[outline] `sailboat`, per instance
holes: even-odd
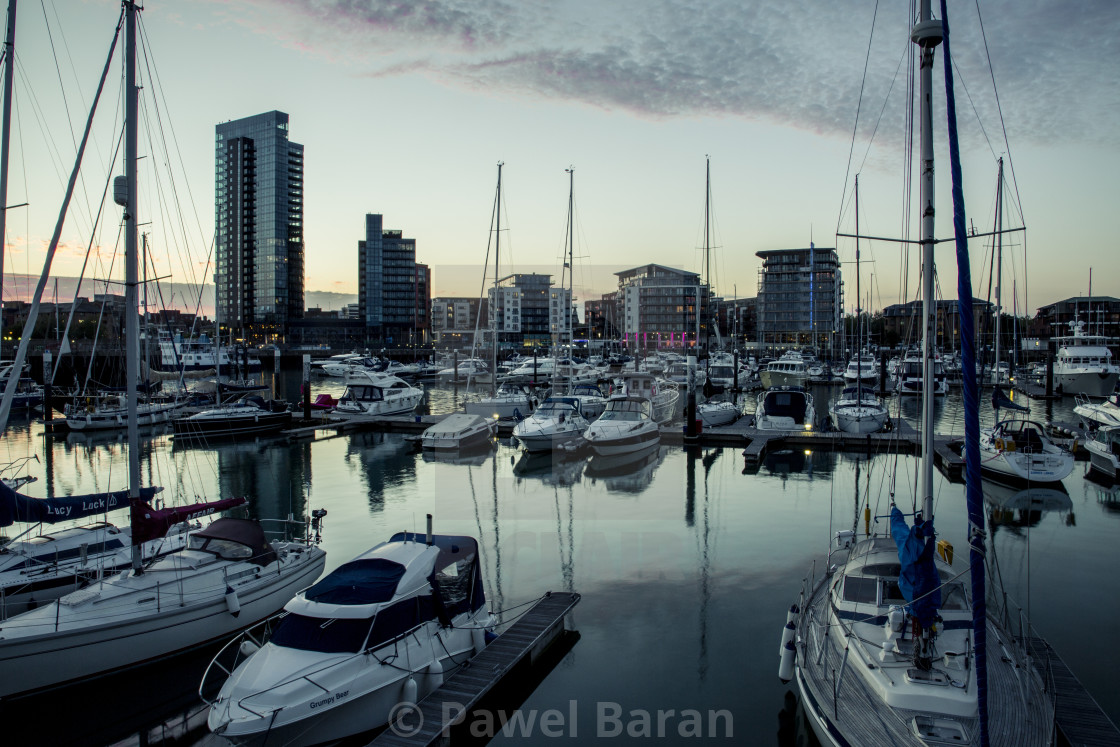
[[[1054,705],[1023,646],[1029,634],[1008,635],[997,616],[986,609],[984,556],[986,535],[980,474],[978,382],[973,375],[964,377],[966,490],[970,551],[971,594],[952,565],[946,541],[937,541],[933,515],[934,469],[933,387],[922,388],[922,452],[919,488],[921,507],[910,526],[903,512],[892,502],[888,532],[871,532],[869,503],[864,511],[864,539],[857,538],[857,522],[831,537],[827,572],[806,579],[799,602],[790,609],[781,639],[779,677],[786,682],[795,679],[812,729],[822,744],[964,744],[1049,745],[1054,735]],[[934,296],[934,156],[931,103],[934,49],[943,43],[958,273],[964,370],[975,370],[972,294],[955,118],[948,24],[944,0],[940,19],[932,19],[930,0],[921,0],[920,13],[910,38],[920,49],[921,194],[923,266],[923,329],[932,329]],[[931,335],[923,335],[924,380],[930,383],[934,361]]]
[[[726,400],[709,400],[696,405],[696,414],[705,427],[710,427],[727,425],[738,419],[742,413],[740,407],[734,403]],[[705,281],[711,296],[710,258],[711,181],[710,176],[710,159],[706,159],[705,236],[705,258],[706,276]],[[714,373],[713,358],[709,352],[708,365],[704,390],[706,396],[715,389],[712,379]],[[733,367],[731,373],[731,383],[728,388],[737,387],[738,383]],[[712,321],[718,335],[718,318]],[[699,317],[699,298],[697,312]]]
[[[141,486],[140,453],[135,396],[139,371],[139,337],[137,235],[137,135],[138,91],[135,66],[138,6],[125,0],[113,41],[114,50],[123,25],[126,51],[125,176],[115,181],[115,199],[125,208],[126,328],[126,361],[128,397],[128,490],[117,494],[129,503],[132,547],[131,570],[104,577],[51,603],[7,619],[0,634],[0,698],[22,696],[152,662],[221,639],[265,619],[281,608],[296,592],[314,582],[325,566],[325,552],[310,540],[286,542],[268,541],[260,521],[223,517],[188,535],[186,548],[146,563],[140,552],[141,543],[165,535],[171,527],[189,519],[240,505],[245,499],[234,498],[160,509],[149,503],[159,488]],[[61,230],[60,217],[15,360],[22,365]],[[65,216],[93,119],[90,113],[61,212]],[[113,58],[110,53],[92,107],[96,106]],[[0,415],[6,415],[10,392],[6,391]]]
[[[860,272],[858,173],[855,179],[856,263],[857,333],[857,353],[844,375],[846,380],[854,379],[854,386],[844,388],[841,395],[828,409],[833,427],[843,432],[855,434],[873,433],[882,430],[889,417],[888,409],[872,388],[878,380],[874,372],[874,358],[863,353],[863,313],[859,306],[860,292]],[[870,387],[865,387],[864,382],[869,378]],[[854,367],[854,377],[850,376]]]
[[[528,415],[532,409],[533,403],[529,393],[524,387],[509,384],[497,385],[499,335],[502,325],[498,315],[498,310],[501,306],[499,299],[499,260],[501,229],[501,195],[503,162],[499,162],[495,206],[494,274],[492,295],[489,307],[489,321],[492,338],[492,354],[490,370],[484,374],[468,373],[469,378],[477,381],[485,379],[491,383],[491,390],[489,396],[479,397],[464,403],[464,411],[468,414],[476,414],[486,417],[519,419]]]

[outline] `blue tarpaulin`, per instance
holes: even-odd
[[[898,553],[902,568],[899,577],[899,588],[909,603],[910,611],[917,619],[923,628],[929,628],[935,620],[937,612],[941,605],[940,579],[933,561],[935,546],[933,521],[916,521],[913,527],[909,526],[898,507],[891,507],[891,533],[898,547]]]

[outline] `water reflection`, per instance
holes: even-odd
[[[348,437],[344,461],[349,468],[358,472],[365,489],[370,511],[380,511],[384,509],[387,491],[393,490],[415,481],[416,471],[416,457],[414,445],[397,434],[370,432],[357,432]]]
[[[608,492],[641,493],[652,483],[655,472],[670,448],[654,443],[638,451],[628,454],[605,456],[594,455],[588,462],[585,474],[591,481],[592,486],[602,482]]]
[[[765,454],[762,465],[769,474],[780,477],[783,483],[790,478],[807,480],[820,479],[831,479],[837,458],[837,452],[803,449],[778,449]]]
[[[527,479],[538,480],[546,485],[561,486],[570,486],[579,482],[583,474],[586,463],[586,458],[574,458],[563,454],[523,452],[513,465],[513,473],[518,477],[518,484]]]
[[[1052,512],[1061,514],[1063,523],[1068,526],[1076,526],[1076,520],[1072,500],[1060,482],[1055,486],[1021,488],[986,480],[982,484],[982,489],[989,508],[989,522],[993,536],[1000,527],[1017,534],[1022,528],[1038,526],[1044,513]]]

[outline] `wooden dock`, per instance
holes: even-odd
[[[1030,637],[1030,647],[1036,666],[1042,667],[1049,663],[1049,674],[1053,681],[1053,696],[1055,704],[1055,720],[1058,732],[1056,744],[1074,747],[1110,747],[1120,744],[1120,731],[1054,650],[1043,638]]]
[[[370,747],[422,747],[447,741],[452,724],[460,717],[467,717],[473,707],[497,684],[516,667],[524,662],[533,664],[564,631],[566,617],[580,600],[580,594],[565,592],[549,592],[494,641],[469,661],[469,665],[455,672],[437,689],[416,704],[420,719],[414,711],[396,729],[389,727],[370,743]]]

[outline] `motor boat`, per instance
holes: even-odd
[[[348,378],[353,374],[377,371],[381,362],[371,356],[348,355],[341,359],[324,362],[320,367],[321,372],[331,377],[342,378]]]
[[[754,427],[759,430],[782,431],[791,431],[812,430],[815,424],[815,413],[812,395],[802,387],[787,386],[769,388],[758,395],[754,423]]]
[[[1113,362],[1108,337],[1085,334],[1085,321],[1069,322],[1072,335],[1053,338],[1058,347],[1053,370],[1055,388],[1065,394],[1083,394],[1093,396],[1107,396],[1112,394],[1120,380],[1120,365]]]
[[[638,451],[660,440],[660,428],[651,416],[652,406],[650,400],[644,397],[621,395],[616,395],[609,399],[605,410],[601,416],[588,426],[583,437],[590,445],[595,454],[601,456],[612,456]]]
[[[675,414],[680,394],[676,383],[647,373],[622,373],[616,380],[618,391],[630,396],[634,396],[647,399],[651,405],[651,417],[656,424],[663,424],[669,422]]]
[[[861,386],[845,387],[840,397],[829,408],[830,419],[834,428],[845,433],[858,434],[872,433],[882,430],[889,418],[888,408],[872,390]]]
[[[1089,452],[1091,469],[1108,478],[1115,479],[1120,475],[1120,428],[1113,426],[1099,428],[1085,439],[1085,449]]]
[[[778,359],[767,363],[766,368],[760,372],[760,379],[763,387],[768,389],[783,386],[803,386],[809,377],[807,365],[801,354],[795,351],[789,351]]]
[[[923,387],[923,362],[920,352],[910,351],[903,359],[898,368],[897,390],[900,395],[921,395]],[[948,383],[939,357],[934,358],[934,377],[933,390],[935,395],[943,395],[948,393]]]
[[[496,423],[494,419],[475,414],[453,413],[425,430],[420,437],[421,447],[427,450],[450,451],[458,450],[488,441],[496,434]]]
[[[579,439],[590,424],[580,411],[579,400],[573,397],[548,397],[529,417],[522,420],[515,425],[512,434],[528,452],[547,452],[561,445]]]
[[[707,369],[707,380],[711,381],[713,385],[725,389],[741,389],[746,387],[750,379],[749,373],[745,371],[736,371],[733,365],[729,364],[719,364],[717,365],[710,365]]]
[[[484,648],[497,619],[487,610],[476,539],[463,536],[431,535],[399,533],[345,563],[288,602],[268,641],[259,646],[247,638],[235,638],[208,668],[200,690],[207,691],[210,676],[219,676],[232,669],[221,662],[224,654],[236,654],[239,658],[211,706],[207,723],[214,733],[236,743],[279,744],[295,747],[333,741],[385,725],[398,702],[416,702],[443,683],[444,673],[460,668]]]
[[[1073,453],[1052,443],[1038,423],[1023,419],[1003,420],[990,428],[981,429],[979,443],[982,460],[981,464],[982,470],[999,479],[1008,479],[1042,483],[1060,482],[1072,472],[1075,462]]]
[[[292,413],[284,402],[266,401],[258,395],[248,395],[234,402],[207,409],[192,415],[176,418],[171,421],[174,435],[178,438],[195,439],[209,439],[255,435],[264,435],[278,432],[291,424]]]
[[[224,639],[275,614],[299,590],[313,583],[325,566],[325,551],[308,541],[268,541],[259,520],[221,518],[188,535],[186,548],[159,558],[139,572],[130,570],[109,575],[43,606],[6,619],[0,639],[0,698],[21,695],[106,674]]]
[[[877,362],[872,355],[864,353],[856,356],[849,363],[843,374],[846,385],[855,386],[865,386],[873,389],[878,384],[878,375]]]
[[[1074,413],[1080,417],[1083,426],[1088,432],[1101,427],[1113,427],[1120,426],[1120,394],[1111,394],[1104,402],[1093,403],[1086,394],[1077,394],[1075,400]]]
[[[359,416],[386,416],[410,413],[417,407],[423,398],[424,392],[422,387],[414,386],[395,376],[383,376],[374,372],[370,372],[358,379],[353,378],[335,407],[335,413],[350,417]]]
[[[578,400],[581,413],[588,421],[592,421],[601,415],[606,408],[607,398],[596,384],[578,384],[565,396],[574,398]]]

